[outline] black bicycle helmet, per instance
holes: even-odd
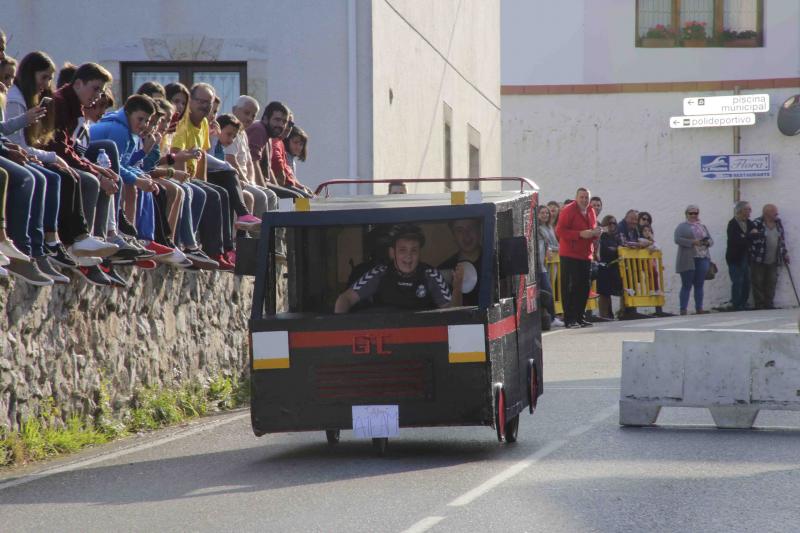
[[[413,224],[397,224],[392,229],[390,235],[390,245],[393,247],[399,238],[404,238],[417,241],[421,249],[425,244],[425,238],[424,234],[420,228]]]

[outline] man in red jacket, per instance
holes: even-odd
[[[561,291],[565,328],[589,327],[593,325],[584,319],[584,312],[591,284],[590,276],[594,242],[602,232],[602,228],[597,226],[594,209],[590,208],[590,192],[585,187],[577,188],[575,200],[562,208],[556,228],[559,244]]]

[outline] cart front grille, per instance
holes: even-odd
[[[370,362],[351,364],[318,364],[315,370],[315,386],[317,398],[321,400],[356,400],[417,399],[431,399],[433,392],[433,379],[430,361],[416,359]]]

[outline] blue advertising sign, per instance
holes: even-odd
[[[702,155],[700,162],[702,178],[712,180],[739,179],[756,179],[772,177],[771,154],[729,154],[727,155]]]

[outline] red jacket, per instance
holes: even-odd
[[[286,155],[285,145],[283,140],[279,138],[274,138],[272,142],[271,167],[276,177],[282,175],[285,177],[285,184],[288,186],[298,186],[291,168],[288,163]]]
[[[74,150],[74,141],[72,136],[78,124],[78,120],[82,115],[82,107],[80,101],[71,84],[67,84],[53,94],[54,123],[55,129],[53,139],[49,144],[48,149],[57,153],[70,167],[95,174],[88,162]]]
[[[593,248],[594,238],[587,239],[579,236],[580,232],[587,229],[594,229],[596,225],[596,216],[594,210],[590,205],[587,209],[586,214],[582,214],[576,202],[571,202],[560,211],[556,228],[556,234],[559,239],[559,256],[591,261],[593,254]]]

